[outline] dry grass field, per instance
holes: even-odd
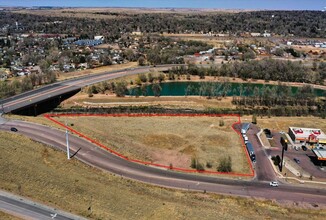
[[[0,178],[0,188],[64,210],[93,219],[213,219],[309,219],[325,219],[326,211],[310,208],[290,206],[281,206],[276,202],[246,198],[229,197],[207,193],[181,191],[153,186],[115,176],[88,166],[76,160],[67,161],[64,153],[45,146],[13,133],[0,132]],[[6,214],[0,214],[1,219],[8,219]]]
[[[205,169],[215,171],[221,159],[230,156],[233,162],[232,167],[233,172],[242,173],[249,173],[250,171],[246,155],[243,149],[239,135],[230,126],[239,119],[235,117],[170,117],[166,116],[158,117],[104,117],[92,116],[90,117],[61,117],[56,119],[62,122],[66,120],[70,123],[74,124],[73,128],[89,137],[99,141],[106,146],[130,158],[161,164],[168,166],[171,164],[175,167],[190,169],[191,159],[195,158],[204,166],[208,163],[212,164],[212,168]],[[220,121],[224,122],[225,126],[219,126]]]
[[[291,126],[292,127],[299,127],[314,128],[318,128],[326,132],[326,120],[316,117],[275,117],[267,118],[269,117],[265,117],[261,118],[257,118],[257,125],[263,129],[266,128],[272,129],[272,130],[288,132],[288,128]],[[251,117],[243,117],[249,121],[251,120]]]
[[[101,8],[98,7],[94,8],[79,8],[57,9],[28,10],[24,9],[19,10],[15,10],[11,11],[14,13],[27,14],[31,14],[43,16],[68,18],[71,17],[81,18],[104,19],[116,19],[123,18],[127,15],[139,14],[148,13],[153,14],[151,13],[168,14],[198,14],[198,13],[202,14],[219,13],[223,14],[228,13],[237,13],[243,11],[253,11],[251,10],[238,10],[216,9],[188,9],[186,8],[182,9],[156,8],[119,8],[121,7],[115,8]],[[106,13],[119,13],[119,15],[105,14]],[[103,13],[101,14],[94,14],[96,13]]]
[[[5,213],[1,211],[0,212],[0,219],[3,220],[20,220],[22,219],[15,216],[13,216],[9,214]]]
[[[61,103],[61,106],[65,108],[69,108],[73,106],[92,107],[103,107],[126,106],[152,106],[170,108],[190,108],[194,109],[203,110],[209,108],[236,108],[236,106],[231,103],[233,97],[227,97],[220,100],[214,99],[208,99],[205,97],[194,96],[182,97],[170,97],[166,96],[158,97],[146,97],[142,96],[138,97],[118,97],[114,94],[94,94],[93,97],[88,97],[88,95],[81,92],[74,96]]]

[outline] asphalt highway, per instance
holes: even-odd
[[[53,219],[60,220],[76,220],[80,219],[80,220],[84,219],[84,218],[67,213],[35,202],[12,194],[7,192],[0,191],[0,210],[18,217],[25,219],[36,219],[49,220]]]
[[[147,183],[168,187],[189,190],[212,192],[227,195],[234,195],[248,197],[256,197],[270,199],[280,201],[284,201],[307,202],[313,204],[326,204],[326,188],[309,188],[284,184],[281,183],[279,187],[270,187],[268,181],[252,181],[244,180],[224,179],[212,176],[207,176],[199,174],[190,174],[171,171],[169,170],[156,168],[127,161],[112,154],[98,147],[84,139],[71,135],[69,139],[71,148],[71,154],[77,152],[74,157],[88,164],[106,171],[128,178],[133,179]],[[10,127],[17,127],[18,133],[29,137],[35,140],[65,151],[66,149],[64,132],[56,129],[36,124],[19,121],[7,121],[0,125],[0,130],[10,131]]]

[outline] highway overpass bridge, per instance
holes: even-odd
[[[142,67],[132,68],[89,75],[67,80],[58,82],[36,89],[5,99],[0,100],[0,113],[18,112],[25,109],[29,109],[29,115],[35,115],[38,113],[37,110],[42,104],[43,107],[52,108],[56,107],[61,101],[70,96],[78,92],[83,87],[107,80],[135,74],[144,73],[148,72],[152,70],[159,71],[165,71],[174,66],[179,66],[177,65],[159,65],[161,66],[152,67],[146,66]]]

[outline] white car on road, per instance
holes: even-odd
[[[270,186],[274,187],[278,187],[279,185],[277,181],[273,181],[269,183],[270,185]]]

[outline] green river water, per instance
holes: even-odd
[[[263,87],[269,87],[271,90],[273,87],[277,88],[277,85],[273,85],[253,83],[236,83],[230,82],[227,87],[225,83],[213,82],[169,82],[167,83],[161,83],[160,85],[162,89],[159,96],[179,96],[192,95],[196,96],[203,95],[207,95],[209,90],[210,93],[214,93],[220,95],[224,93],[228,96],[239,96],[241,92],[241,94],[245,96],[252,96],[254,93],[255,87],[257,87],[261,93]],[[131,95],[135,96],[136,94],[140,95],[144,95],[144,91],[142,91],[138,86],[134,88],[130,89],[127,95]],[[326,96],[326,90],[318,89],[314,89],[313,91],[315,95],[319,97]],[[152,84],[148,84],[146,87],[146,96],[154,96],[154,93],[152,89]],[[291,92],[292,94],[296,94],[298,91],[298,87],[290,86]]]

